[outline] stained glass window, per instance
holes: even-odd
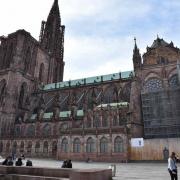
[[[101,137],[100,144],[100,152],[103,153],[107,153],[108,151],[108,142],[107,138],[103,137],[102,139]]]
[[[61,151],[67,153],[68,151],[68,142],[67,138],[64,138],[62,141],[61,147]]]
[[[173,75],[169,80],[169,86],[172,88],[174,88],[178,86],[178,75],[176,74],[177,75]]]
[[[122,138],[118,136],[118,137],[115,138],[114,143],[114,152],[117,152],[115,153],[119,152],[123,152],[124,151],[123,144],[123,139]]]
[[[49,142],[45,141],[43,147],[43,153],[48,153],[48,143]]]
[[[49,124],[45,124],[47,125],[44,125],[43,130],[42,134],[43,132],[43,136],[50,136],[51,134],[51,126]]]
[[[4,143],[0,142],[0,153],[4,152],[3,151],[3,144]]]
[[[79,138],[76,138],[73,143],[73,152],[76,153],[80,153],[81,149],[81,143]]]
[[[34,125],[29,125],[31,126],[28,126],[26,135],[29,137],[33,137],[35,134],[35,129]]]
[[[40,141],[36,142],[35,147],[35,153],[39,153],[40,149],[40,142],[38,142]]]
[[[154,78],[149,80],[145,83],[144,88],[144,90],[148,92],[150,92],[157,91],[162,89],[162,81],[158,79]]]
[[[89,137],[91,138],[88,138],[86,146],[86,151],[87,153],[91,153],[95,152],[95,140],[94,142],[93,138]]]

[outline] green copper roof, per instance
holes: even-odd
[[[58,83],[48,84],[43,87],[43,90],[48,90],[59,89],[66,88],[75,87],[83,85],[88,85],[98,83],[110,81],[121,79],[126,79],[130,78],[134,76],[134,72],[132,71],[127,71],[125,72],[117,73],[105,75],[100,76],[90,77],[82,79],[73,80],[61,82]]]
[[[64,118],[65,118],[69,117],[71,112],[69,111],[62,111],[61,113],[60,111],[59,117]],[[48,112],[50,113],[44,113],[43,119],[49,119],[53,116],[53,112]],[[77,116],[80,117],[84,116],[84,114],[83,110],[78,110],[77,112]],[[31,117],[31,121],[32,120],[36,119],[37,114],[33,114]]]
[[[99,108],[103,107],[104,108],[110,106],[111,107],[115,107],[119,106],[120,107],[126,107],[130,104],[127,102],[121,102],[117,103],[113,103],[105,104],[101,104],[97,106]]]

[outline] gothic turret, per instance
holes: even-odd
[[[47,22],[43,21],[42,20],[42,24],[40,36],[40,43],[43,49],[45,49],[53,58],[54,59],[51,63],[53,67],[51,67],[52,71],[52,77],[53,75],[52,82],[58,82],[63,80],[64,62],[63,63],[64,45],[64,34],[65,26],[61,25],[60,11],[59,10],[58,0],[54,0],[54,2],[47,19]]]
[[[141,55],[139,51],[139,47],[138,49],[136,42],[136,38],[134,38],[135,44],[133,52],[133,60],[134,70],[136,70],[140,68],[141,66],[142,60],[141,59]]]

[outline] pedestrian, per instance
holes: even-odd
[[[2,165],[7,165],[8,161],[8,156],[2,163]]]
[[[68,160],[67,163],[67,168],[72,168],[72,164],[71,160]]]
[[[31,160],[27,160],[26,165],[27,166],[32,166],[32,161]]]
[[[20,158],[19,157],[15,164],[17,166],[22,166],[23,162],[22,164],[22,159]]]
[[[177,163],[178,159],[175,153],[176,152],[172,152],[169,158],[168,159],[168,169],[171,179],[172,180],[178,180],[178,175],[176,161]]]
[[[67,160],[66,160],[64,161],[63,162],[63,163],[61,167],[62,168],[67,168]]]

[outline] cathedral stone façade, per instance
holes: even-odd
[[[61,21],[58,0],[54,0],[54,2],[46,22],[42,21],[39,41],[33,38],[29,33],[24,30],[19,30],[5,37],[0,36],[0,154],[5,155],[16,153],[17,155],[24,154],[31,157],[52,157],[60,159],[84,160],[89,158],[95,161],[125,161],[129,160],[131,156],[130,139],[142,137],[146,139],[165,138],[176,138],[180,137],[180,62],[180,49],[174,46],[173,42],[169,43],[158,37],[149,48],[147,46],[147,51],[142,57],[135,41],[133,56],[134,71],[122,72],[100,76],[86,78],[68,81],[63,81],[64,65],[63,57],[64,49],[64,36],[65,26],[61,25]]]

